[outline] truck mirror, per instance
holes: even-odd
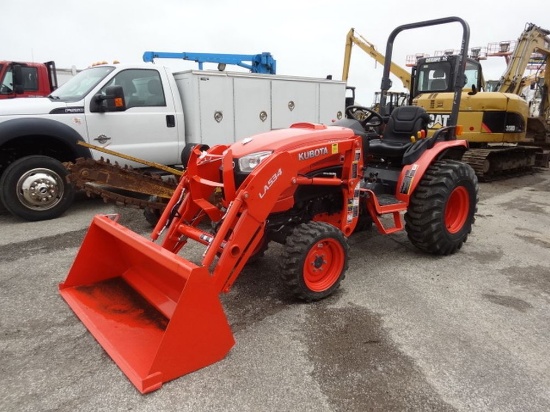
[[[107,111],[122,111],[126,110],[126,106],[125,101],[124,94],[122,86],[108,86],[106,89],[106,96],[105,94],[106,102],[106,107]]]
[[[124,93],[122,86],[108,86],[105,90],[105,94],[99,93],[95,95],[92,101],[90,109],[93,112],[101,112],[124,111],[126,110],[126,106],[125,102]]]
[[[14,64],[12,67],[12,71],[13,89],[16,94],[23,94],[24,92],[23,78],[22,67],[20,64]]]

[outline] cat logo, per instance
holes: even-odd
[[[450,114],[429,114],[430,120],[431,120],[428,126],[428,128],[436,128],[438,129],[442,127],[446,127],[448,125],[448,121],[450,117]]]

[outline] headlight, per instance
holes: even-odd
[[[241,172],[249,173],[256,167],[260,164],[260,162],[272,154],[272,151],[261,151],[263,152],[258,152],[247,155],[243,157],[238,160],[239,164],[239,168]]]

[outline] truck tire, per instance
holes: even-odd
[[[477,210],[478,194],[478,181],[474,171],[470,165],[459,161],[451,160],[442,160],[434,163],[427,170],[411,198],[405,217],[405,229],[412,244],[423,251],[439,255],[447,255],[452,254],[459,250],[466,241],[474,223]]]
[[[340,282],[344,279],[349,260],[349,247],[347,240],[339,229],[327,223],[312,221],[298,225],[287,238],[283,251],[281,267],[281,278],[297,297],[308,302],[322,299],[330,295],[340,286]]]
[[[65,180],[68,172],[61,162],[53,158],[39,155],[34,155],[21,158],[10,164],[3,173],[0,182],[1,197],[6,209],[14,215],[29,221],[49,220],[58,217],[66,211],[72,203],[74,198],[74,187]]]

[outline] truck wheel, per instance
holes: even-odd
[[[429,167],[411,198],[405,218],[405,227],[410,241],[417,247],[426,252],[441,255],[453,254],[460,249],[470,233],[475,220],[478,198],[478,181],[474,171],[470,165],[459,161],[451,160],[443,160],[436,162]]]
[[[346,239],[340,230],[328,223],[312,221],[298,225],[287,238],[282,257],[282,279],[297,297],[306,301],[317,301],[330,295],[337,289],[344,278],[348,266],[349,254],[349,246]]]
[[[6,209],[14,215],[29,221],[36,221],[52,219],[58,217],[70,207],[74,198],[74,187],[65,180],[68,172],[61,162],[50,157],[36,155],[22,158],[10,164],[4,172],[0,180],[0,194]]]

